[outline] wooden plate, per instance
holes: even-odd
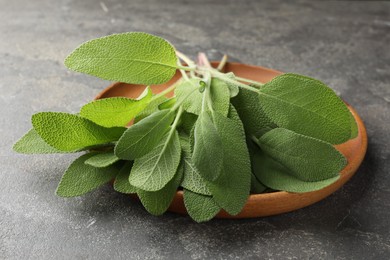
[[[367,146],[367,136],[365,127],[361,119],[354,109],[348,105],[349,108],[357,122],[359,132],[357,137],[342,144],[334,146],[348,159],[348,163],[345,168],[341,171],[341,177],[334,183],[320,190],[306,193],[292,193],[283,191],[270,193],[250,195],[242,211],[237,216],[231,216],[223,210],[217,214],[216,218],[250,218],[274,215],[292,211],[308,206],[321,200],[328,196],[337,190],[349,180],[355,173],[362,162],[366,152]],[[225,72],[232,72],[236,75],[242,77],[262,82],[267,82],[276,76],[282,74],[281,72],[259,66],[255,66],[237,63],[228,62],[225,67]],[[145,85],[140,85],[121,83],[114,83],[97,95],[95,99],[122,96],[132,98],[138,97],[144,89]],[[182,214],[187,214],[183,200],[183,191],[178,191],[174,198],[169,210],[170,211]],[[180,73],[176,73],[173,79],[167,83],[150,87],[154,93],[159,93],[180,78]],[[218,63],[214,62],[211,64],[216,67]],[[170,93],[166,96],[172,96],[174,93]]]

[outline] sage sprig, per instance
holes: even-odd
[[[139,32],[112,35],[92,40],[81,45],[66,58],[65,64],[69,69],[110,80],[145,85],[145,91],[136,99],[113,97],[93,101],[83,106],[78,114],[54,112],[41,112],[32,116],[32,129],[13,146],[16,152],[27,154],[37,154],[83,152],[67,169],[57,189],[57,195],[64,197],[80,196],[112,180],[114,189],[120,193],[137,194],[145,208],[152,214],[159,215],[166,211],[178,190],[183,190],[185,207],[192,218],[199,222],[211,220],[222,208],[231,215],[239,214],[251,193],[261,193],[268,189],[292,192],[306,192],[320,189],[335,182],[347,162],[343,155],[333,147],[357,136],[357,125],[344,102],[328,87],[320,81],[301,75],[289,73],[281,75],[266,83],[238,77],[232,73],[221,73],[227,58],[225,56],[218,68],[211,67],[205,55],[200,55],[197,63],[178,51],[167,41],[159,37]],[[183,77],[160,94],[153,94],[149,85],[165,83],[175,75],[178,70]],[[174,90],[174,97],[168,99],[164,95]]]

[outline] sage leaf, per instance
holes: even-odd
[[[330,144],[320,140],[305,136],[283,128],[276,128],[268,132],[258,139],[258,144],[263,151],[272,158],[286,167],[291,175],[304,181],[320,181],[338,176],[340,171],[344,168],[347,162],[344,156]]]
[[[215,202],[211,196],[207,196],[200,194],[198,194],[184,188],[183,195],[184,199],[184,203],[188,213],[192,219],[199,223],[204,222],[210,220],[218,214],[221,209]]]
[[[214,122],[222,142],[223,158],[223,168],[220,175],[216,181],[208,182],[208,187],[210,190],[216,203],[230,214],[235,215],[239,213],[245,204],[248,198],[250,190],[251,174],[251,170],[249,154],[245,139],[245,133],[241,121],[232,118],[238,118],[238,116],[227,118],[216,112],[214,118]],[[230,110],[231,114],[237,113],[232,106]]]
[[[239,86],[229,82],[225,82],[225,85],[226,83],[229,89],[230,95],[231,98],[237,96],[239,92],[240,91]],[[230,73],[226,73],[225,76],[231,79],[235,80],[235,76],[233,72],[228,72]]]
[[[139,32],[126,33],[116,34],[92,40],[84,43],[72,52],[65,60],[65,65],[70,69],[95,76],[107,80],[146,85],[159,84],[169,81],[175,73],[177,68],[177,59],[175,51],[172,45],[162,38],[145,33]]]
[[[179,130],[189,136],[193,128],[198,117],[197,115],[191,113],[185,112],[183,112],[180,119],[180,124],[178,128]]]
[[[263,128],[268,128],[270,127],[274,129],[275,125],[269,117],[265,113],[261,105],[260,104],[258,95],[249,90],[245,89],[241,89],[237,96],[232,99],[231,101],[238,113],[241,120],[242,120],[245,130],[248,135],[253,135],[259,137],[261,134]]]
[[[220,174],[222,169],[223,159],[222,141],[212,120],[208,111],[203,111],[199,116],[195,124],[194,133],[194,145],[192,157],[192,161],[202,177],[207,180],[212,181],[218,178]]]
[[[177,191],[179,185],[183,176],[183,168],[180,164],[176,173],[172,179],[161,189],[156,191],[146,191],[139,189],[137,193],[140,200],[143,205],[148,212],[154,215],[160,215],[164,213],[169,207]]]
[[[46,143],[39,135],[34,129],[31,129],[21,138],[14,144],[13,149],[16,152],[24,154],[47,154],[60,153],[64,153],[64,152],[54,148]]]
[[[133,167],[129,178],[130,184],[145,191],[156,191],[161,189],[172,179],[175,174],[180,161],[181,154],[180,141],[176,130],[171,130],[162,138],[160,142],[151,152],[140,158],[135,159]]]
[[[182,102],[182,105],[185,111],[198,115],[202,114],[202,102],[204,94],[199,91],[200,83],[200,79],[190,79],[189,81],[185,81],[177,86],[175,90],[175,94],[177,98],[177,102]],[[229,89],[226,83],[219,79],[213,78],[211,82],[210,89],[211,102],[214,110],[217,111],[226,117],[229,109],[230,99]]]
[[[313,137],[334,144],[342,143],[350,139],[351,135],[350,113],[344,102],[328,87],[320,81],[307,77],[295,74],[284,74],[274,78],[259,89],[259,96],[260,104],[267,115],[279,126],[301,134]]]
[[[195,167],[192,161],[192,156],[189,141],[189,137],[185,136],[180,136],[180,140],[182,151],[182,162],[183,166],[184,174],[182,181],[181,186],[186,189],[200,194],[207,195],[212,195],[208,188],[205,181],[201,176],[198,171]]]
[[[95,155],[86,160],[85,163],[91,166],[101,168],[109,166],[118,161],[119,161],[119,158],[112,152],[114,151],[110,151],[108,152],[98,153]]]
[[[112,165],[108,167],[102,168],[98,168],[85,164],[85,161],[95,155],[93,152],[88,154],[84,154],[73,162],[66,171],[61,180],[57,188],[56,193],[58,196],[65,197],[73,197],[82,195],[91,191],[99,187],[108,182],[112,179],[118,174],[119,170],[118,165]]]
[[[145,95],[140,99],[136,100],[124,97],[116,97],[100,99],[89,103],[85,105],[81,108],[80,115],[81,116],[90,120],[100,125],[107,127],[121,126],[125,126],[138,114],[147,107],[152,97],[152,93],[149,87],[147,87]]]
[[[47,144],[59,150],[67,152],[78,150],[91,146],[109,143],[118,140],[126,128],[120,127],[107,128],[96,124],[89,120],[81,117],[77,115],[59,112],[43,112],[32,115],[32,123],[35,130]]]
[[[172,97],[174,98],[171,98],[165,101],[158,106],[159,111],[160,110],[169,109],[173,107],[177,100],[176,101],[176,97]]]
[[[257,178],[268,187],[277,190],[292,192],[301,193],[319,190],[333,183],[339,179],[340,175],[337,175],[328,179],[317,181],[305,181],[292,175],[290,170],[285,167],[279,163],[275,160],[268,156],[260,150],[252,156],[252,163],[253,171]]]
[[[133,160],[141,157],[150,152],[160,141],[168,130],[173,120],[175,115],[173,111],[167,110],[163,110],[154,113],[146,118],[128,128],[119,140],[115,147],[115,155],[122,159],[129,160]]]
[[[129,177],[133,163],[132,161],[127,161],[121,169],[116,177],[113,185],[114,189],[115,190],[121,193],[128,194],[136,193],[137,192],[137,188],[131,185],[129,181]]]

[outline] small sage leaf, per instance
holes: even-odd
[[[29,131],[20,139],[14,144],[13,149],[16,152],[24,154],[45,154],[60,153],[64,153],[64,152],[52,147],[45,142],[34,129],[32,129]]]
[[[129,194],[135,193],[137,192],[137,188],[131,185],[129,181],[129,177],[133,163],[132,161],[127,161],[121,169],[115,179],[114,184],[113,186],[115,190],[122,193]]]
[[[81,117],[77,115],[59,112],[43,112],[32,115],[32,122],[34,129],[46,143],[55,148],[62,151],[73,151],[96,145],[105,144],[118,140],[126,128],[120,127],[107,128],[96,124],[89,120]]]
[[[85,154],[80,157],[73,162],[66,171],[61,180],[56,191],[56,195],[63,197],[73,197],[82,195],[91,191],[99,187],[108,182],[112,179],[118,174],[119,170],[118,165],[112,165],[108,167],[102,168],[98,168],[85,164],[85,161],[95,155],[95,153],[88,153],[90,154]]]
[[[101,168],[109,166],[118,161],[119,161],[119,158],[112,152],[114,151],[109,151],[111,152],[107,152],[99,153],[91,157],[85,161],[85,163],[91,166]]]
[[[259,98],[260,104],[267,115],[279,126],[301,134],[313,137],[334,144],[342,143],[350,139],[351,135],[350,112],[343,101],[328,87],[320,81],[307,77],[295,74],[284,74],[276,77],[271,81],[262,86],[259,91]]]
[[[174,98],[171,98],[165,101],[158,106],[159,111],[160,110],[169,109],[173,107],[177,100],[176,101],[176,97],[172,97]]]
[[[215,202],[211,196],[201,195],[203,194],[198,194],[184,188],[183,198],[184,196],[184,203],[188,213],[192,219],[199,223],[207,221],[215,217],[221,209]]]
[[[332,177],[328,179],[317,181],[305,181],[292,175],[288,169],[261,151],[259,149],[252,157],[252,165],[253,171],[257,178],[268,187],[277,190],[282,190],[284,191],[301,193],[319,190],[333,183],[339,179],[339,175]]]
[[[80,115],[81,116],[90,120],[100,125],[107,127],[121,126],[125,126],[138,114],[147,107],[152,97],[152,93],[149,87],[146,89],[147,93],[141,99],[137,100],[132,99],[124,97],[115,97],[96,100],[89,103],[85,105],[81,108]]]
[[[262,184],[253,173],[253,169],[252,171],[251,178],[251,193],[258,194],[262,193],[263,192],[268,188]]]
[[[180,142],[177,131],[176,130],[172,130],[164,136],[156,147],[147,154],[140,158],[135,159],[133,167],[129,178],[130,184],[145,191],[156,191],[161,189],[172,179],[175,174],[179,164],[181,155]]]
[[[168,98],[164,96],[159,96],[161,97],[157,97],[150,102],[145,108],[145,109],[138,114],[134,119],[134,123],[136,123],[147,117],[156,112],[159,111],[159,105],[167,101],[168,99]]]
[[[175,115],[173,111],[167,110],[163,110],[154,113],[146,118],[128,128],[119,140],[115,147],[115,152],[116,156],[122,159],[129,160],[133,160],[141,157],[150,152],[160,141],[168,130],[173,120]]]
[[[192,156],[192,160],[195,166],[198,170],[201,176],[205,179],[211,181],[217,179],[220,174],[222,169],[223,159],[222,141],[212,120],[209,113],[207,111],[203,111],[199,116],[195,124],[194,133],[194,147]]]
[[[115,34],[86,42],[73,51],[65,60],[65,65],[72,70],[88,74],[108,80],[137,84],[144,84],[146,85],[159,84],[169,81],[175,73],[177,68],[177,59],[175,51],[172,45],[162,38],[145,33],[139,32],[132,32],[128,33]]]
[[[320,181],[338,176],[340,171],[344,168],[347,162],[344,156],[330,144],[320,140],[305,136],[283,128],[276,128],[264,134],[258,141],[260,148],[268,155],[276,161],[280,163],[288,169],[291,175],[304,181]]]
[[[146,191],[139,189],[137,193],[140,200],[143,205],[148,212],[154,215],[160,215],[164,213],[169,207],[177,191],[177,189],[182,179],[183,175],[183,168],[180,164],[175,175],[163,188],[157,191]]]

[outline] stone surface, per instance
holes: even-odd
[[[0,0],[0,184],[0,259],[7,259],[176,259],[390,259],[390,253],[390,66],[390,2],[336,1],[304,2],[270,1],[212,1],[104,0],[100,1]],[[55,196],[54,191],[62,174],[75,155],[22,156],[11,151],[11,144],[30,128],[30,116],[37,111],[59,111],[76,112],[82,104],[92,99],[108,82],[69,71],[61,64],[65,56],[80,43],[93,38],[124,31],[144,31],[162,36],[168,39],[180,50],[194,56],[198,51],[205,50],[214,55],[225,53],[244,62],[312,76],[321,79],[332,87],[357,109],[367,126],[369,138],[369,147],[364,163],[351,181],[333,195],[317,204],[295,212],[273,217],[245,220],[214,220],[204,224],[196,224],[188,218],[169,213],[157,218],[147,214],[140,205],[106,187],[80,198],[64,199]]]

